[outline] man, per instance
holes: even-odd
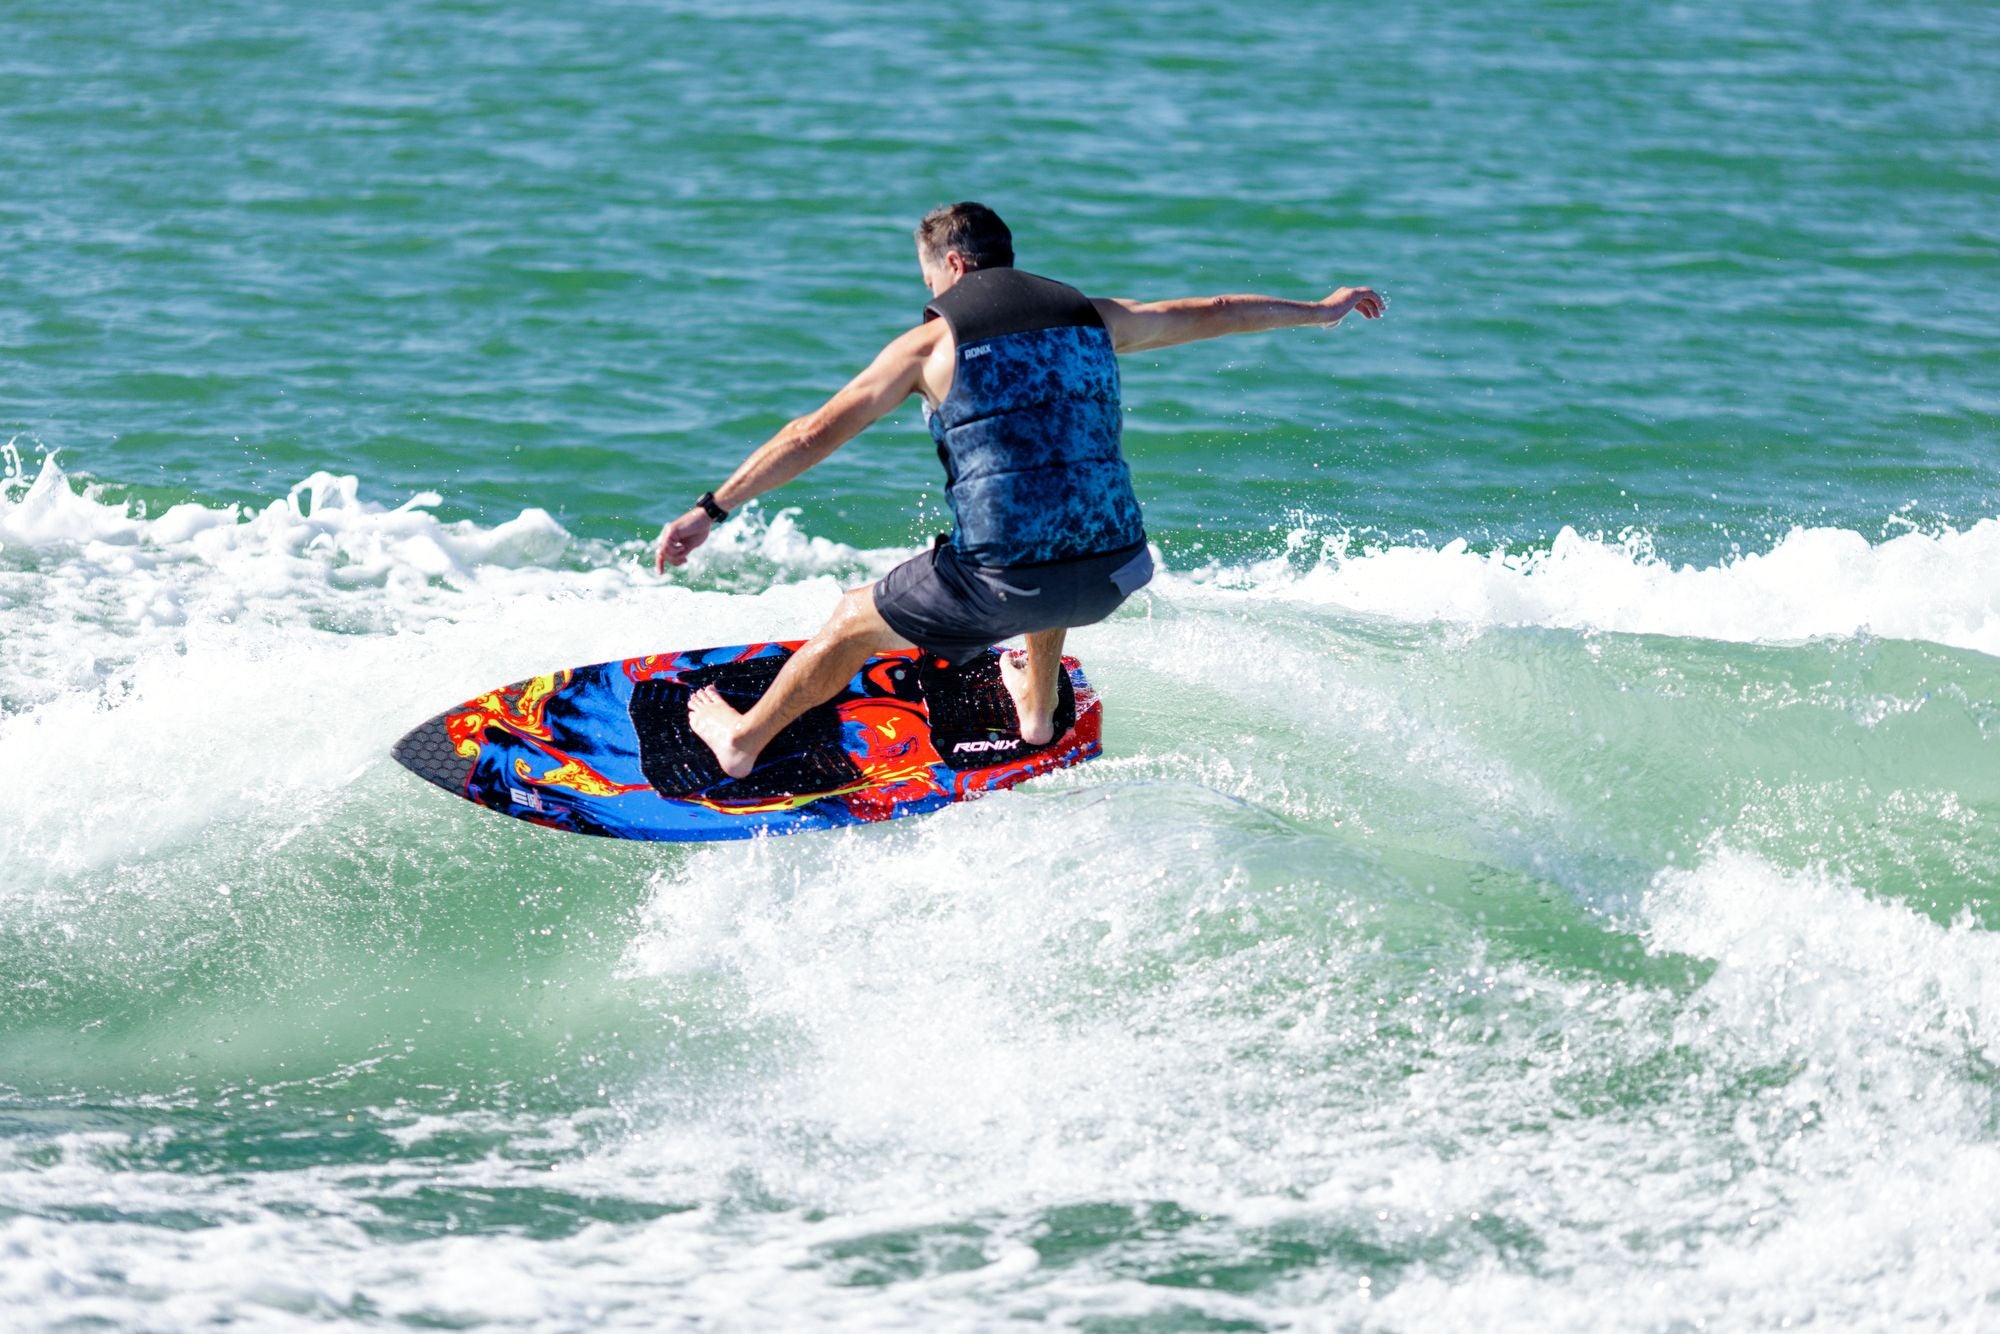
[[[892,341],[872,364],[816,411],[789,423],[662,534],[655,568],[681,564],[731,510],[801,474],[918,392],[947,476],[955,533],[876,582],[847,592],[828,623],[789,660],[758,704],[740,714],[711,686],[691,697],[689,722],[730,776],[747,776],[764,746],[789,722],[832,697],[876,653],[915,646],[959,664],[1001,640],[1025,634],[1026,654],[1002,654],[1001,670],[1027,744],[1051,741],[1065,629],[1105,619],[1153,574],[1139,509],[1120,450],[1121,410],[1116,355],[1231,334],[1335,324],[1353,310],[1372,320],[1384,314],[1384,300],[1368,288],[1342,288],[1316,304],[1241,294],[1150,303],[1095,298],[1013,268],[1012,234],[992,210],[968,201],[931,211],[915,231],[921,275],[933,297],[922,323]]]

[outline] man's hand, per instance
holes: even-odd
[[[656,573],[663,574],[667,565],[682,566],[691,552],[705,541],[714,523],[705,511],[697,506],[665,526],[660,537],[656,557]]]
[[[1358,311],[1364,318],[1371,320],[1381,318],[1385,311],[1386,301],[1372,289],[1364,287],[1344,287],[1334,292],[1318,304],[1330,312],[1330,317],[1324,321],[1329,327],[1336,324],[1350,312]]]

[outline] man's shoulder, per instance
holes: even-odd
[[[916,325],[896,337],[888,346],[889,350],[920,356],[928,355],[942,343],[948,342],[951,338],[951,331],[947,323],[940,319],[930,319]]]

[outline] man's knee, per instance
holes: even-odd
[[[845,592],[822,633],[841,640],[873,642],[893,633],[875,606],[872,584]]]

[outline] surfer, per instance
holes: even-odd
[[[1086,297],[1074,288],[1016,269],[1010,230],[991,209],[965,201],[929,212],[916,229],[918,262],[931,297],[922,322],[892,341],[868,367],[816,411],[790,422],[661,534],[655,569],[682,564],[731,510],[801,474],[917,393],[946,471],[955,531],[880,580],[845,593],[829,622],[788,661],[758,703],[740,714],[711,686],[690,698],[689,723],[731,777],[747,776],[765,745],[789,722],[832,697],[876,653],[915,646],[958,665],[1007,638],[1025,635],[1026,651],[1001,654],[1001,673],[1030,746],[1051,741],[1065,630],[1103,620],[1154,574],[1139,509],[1120,447],[1121,409],[1116,355],[1233,334],[1336,324],[1352,311],[1372,320],[1384,314],[1384,299],[1366,287],[1343,287],[1317,303],[1243,294],[1151,302]]]

